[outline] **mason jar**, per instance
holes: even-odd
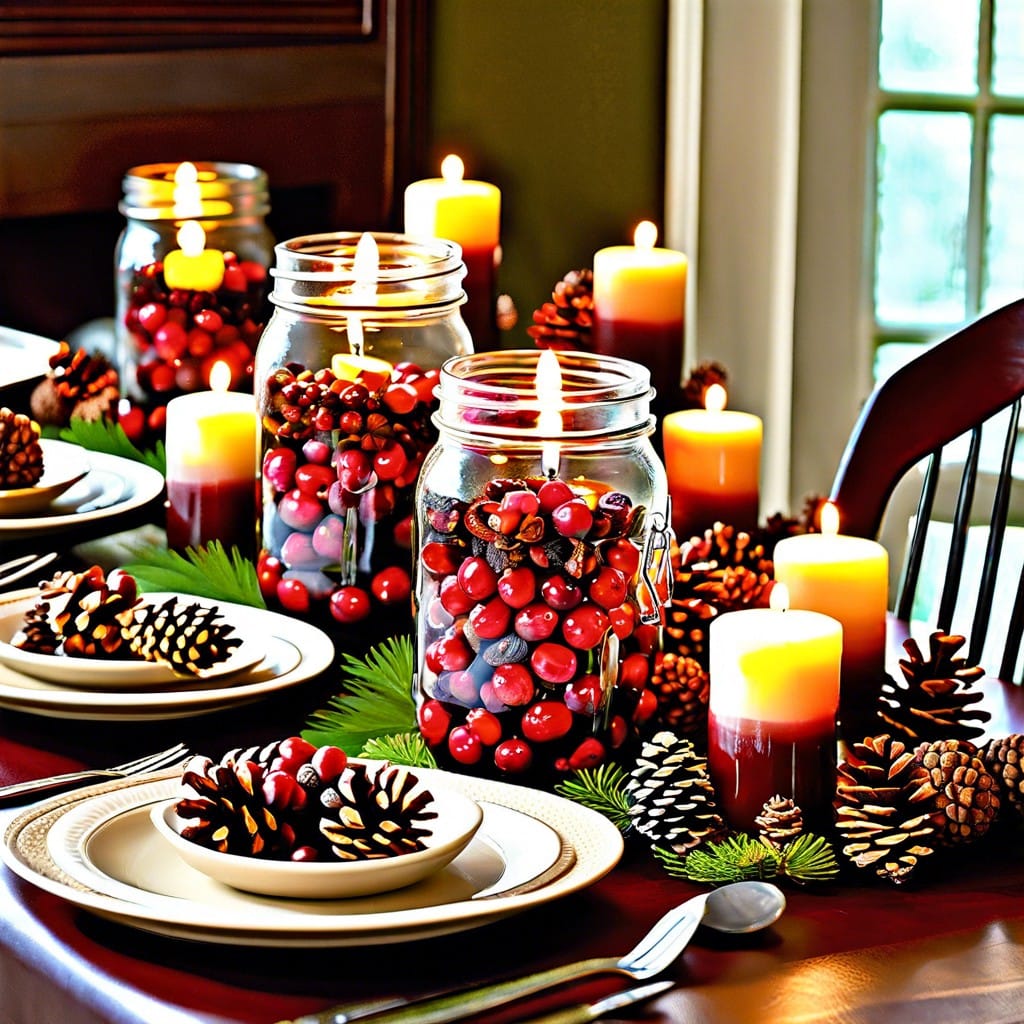
[[[149,414],[153,428],[162,426],[161,410],[175,396],[209,388],[210,371],[218,361],[229,366],[231,390],[252,391],[253,354],[269,313],[267,290],[274,240],[264,220],[270,206],[266,172],[249,164],[213,162],[148,164],[131,168],[125,175],[120,210],[127,220],[117,244],[115,260],[116,330],[122,391]]]
[[[420,731],[440,763],[452,769],[544,785],[573,770],[601,765],[635,737],[638,724],[653,712],[657,700],[647,687],[670,585],[670,532],[665,471],[649,440],[654,429],[649,370],[628,360],[586,353],[526,350],[483,353],[447,361],[439,375],[438,442],[424,463],[417,488],[416,574],[417,698]]]
[[[265,595],[289,612],[304,613],[312,607],[329,611],[328,623],[352,625],[378,612],[374,621],[393,632],[411,631],[411,534],[415,487],[421,465],[437,436],[431,420],[440,365],[448,358],[472,352],[472,341],[460,314],[465,270],[458,245],[442,240],[414,240],[392,233],[331,234],[295,238],[277,245],[271,299],[274,310],[261,339],[255,361],[256,393],[261,426],[262,504],[258,571]]]

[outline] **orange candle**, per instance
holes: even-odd
[[[682,410],[668,414],[663,421],[663,447],[669,490],[672,501],[673,529],[681,542],[701,533],[718,521],[749,531],[758,524],[760,461],[763,430],[761,419],[753,414],[725,410],[726,392],[718,383],[707,388],[704,410]]]
[[[463,314],[477,351],[492,348],[497,344],[496,314],[496,268],[499,256],[501,193],[496,186],[487,182],[464,179],[464,163],[458,156],[448,155],[441,165],[442,177],[415,181],[406,188],[404,198],[405,233],[410,235],[445,239],[457,243],[462,249],[467,272],[464,286],[467,296]]]
[[[888,556],[884,547],[873,540],[839,534],[838,512],[830,502],[821,511],[821,533],[786,538],[776,545],[774,553],[774,577],[788,588],[792,607],[813,610],[832,616],[843,624],[844,633],[840,719],[854,728],[861,722],[870,722],[884,676],[886,645],[886,619],[888,599]]]

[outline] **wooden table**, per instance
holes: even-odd
[[[0,870],[0,1018],[3,1024],[174,1024],[270,1024],[343,1001],[398,993],[407,996],[447,985],[530,971],[588,956],[622,954],[669,907],[701,889],[668,877],[643,848],[628,846],[624,860],[611,874],[585,891],[474,931],[413,943],[330,950],[242,949],[154,936],[96,918]],[[720,1022],[969,1022],[1024,1020],[1024,840],[1009,830],[996,840],[925,870],[908,886],[897,889],[863,875],[810,891],[787,886],[788,911],[774,928],[752,937],[725,937],[702,929],[671,973],[679,986],[633,1015],[648,1021]],[[219,751],[244,740],[270,739],[298,729],[331,690],[331,680],[321,680],[256,705],[199,718],[136,726],[78,723],[0,711],[0,782],[39,776],[85,764],[107,764],[181,738],[198,750]],[[523,1020],[539,1011],[622,988],[622,979],[607,978],[487,1017],[489,1021]],[[994,735],[1024,728],[1024,694],[991,681],[986,690]]]

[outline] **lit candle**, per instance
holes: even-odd
[[[773,558],[775,579],[788,587],[792,607],[813,610],[832,616],[842,623],[844,632],[840,718],[843,725],[856,728],[859,723],[871,721],[884,673],[886,645],[886,618],[888,598],[888,556],[884,547],[873,540],[839,534],[839,515],[834,505],[827,503],[821,509],[821,533],[801,535],[784,539],[776,545]]]
[[[717,521],[748,530],[758,524],[760,461],[763,429],[761,419],[753,414],[725,410],[726,392],[717,382],[707,389],[704,409],[681,410],[668,414],[663,421],[663,447],[669,490],[672,500],[673,528],[680,542],[700,534]]]
[[[634,246],[614,246],[601,249],[595,254],[593,263],[594,343],[597,352],[629,358],[648,367],[657,393],[653,408],[659,418],[676,406],[681,379],[687,270],[687,257],[679,251],[656,247],[657,228],[651,221],[643,221],[634,229]]]
[[[551,439],[551,435],[560,435],[563,428],[561,413],[562,393],[562,380],[561,369],[555,352],[549,348],[541,351],[537,361],[536,387],[539,410],[537,424],[538,432],[549,440],[542,440],[541,449],[541,466],[543,475],[550,478],[557,476],[560,459],[560,442]]]
[[[254,395],[228,391],[230,368],[224,363],[216,363],[211,374],[211,390],[179,396],[168,403],[166,436],[167,516],[168,546],[177,549],[204,544],[217,538],[228,547],[235,544],[248,558],[254,556],[257,488],[257,416]]]
[[[777,794],[793,799],[812,828],[819,831],[830,825],[836,761],[836,714],[840,690],[840,667],[843,639],[841,623],[827,615],[805,610],[786,610],[785,587],[773,588],[772,607],[724,613],[711,622],[709,633],[709,674],[710,678],[708,768],[723,815],[732,829],[757,830],[754,820],[767,800]]]
[[[168,288],[198,291],[215,291],[221,286],[225,275],[225,261],[223,251],[205,247],[206,237],[204,230],[198,221],[190,220],[182,224],[176,235],[179,248],[168,253],[165,258],[163,270],[165,282]]]
[[[500,217],[501,193],[496,186],[487,182],[463,179],[464,165],[459,156],[449,155],[441,164],[442,177],[415,181],[406,188],[404,202],[405,232],[410,235],[447,239],[461,246],[466,270],[464,286],[467,296],[463,315],[477,350],[487,350],[497,345],[496,314],[496,266],[499,261]]]

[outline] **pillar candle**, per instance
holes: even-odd
[[[442,163],[442,177],[415,181],[406,188],[404,198],[405,234],[446,239],[461,245],[466,271],[464,286],[467,296],[463,314],[476,350],[483,351],[497,347],[496,306],[496,266],[499,260],[500,216],[501,194],[496,186],[487,182],[463,179],[464,165],[459,157],[450,154]]]
[[[660,418],[677,405],[682,367],[685,303],[688,260],[682,252],[655,246],[658,228],[652,223],[644,220],[636,227],[633,246],[612,246],[596,251],[593,262],[594,348],[600,353],[625,357],[649,367],[656,395],[652,408]]]
[[[765,802],[777,794],[791,799],[803,810],[805,821],[817,832],[829,826],[835,785],[836,749],[836,711],[839,698],[842,627],[835,618],[805,610],[778,610],[774,607],[727,612],[712,621],[709,633],[709,674],[710,678],[708,767],[720,808],[731,828],[756,831],[755,819]]]
[[[861,723],[870,723],[884,675],[886,644],[886,622],[888,591],[888,555],[882,545],[870,539],[840,535],[838,531],[838,514],[834,506],[827,502],[821,513],[821,533],[799,535],[779,541],[774,550],[774,571],[776,580],[786,585],[792,607],[813,610],[832,616],[843,624],[844,634],[840,719],[843,726],[854,730],[853,737]]]
[[[680,542],[701,534],[718,520],[746,531],[758,525],[760,461],[763,428],[761,419],[753,414],[725,410],[726,391],[718,384],[712,384],[705,395],[706,408],[676,411],[666,416],[663,423],[664,458],[672,504],[673,528]]]
[[[226,364],[218,363],[211,374],[211,390],[179,396],[167,404],[166,452],[168,546],[178,550],[219,540],[227,547],[235,544],[246,557],[254,557],[257,489],[257,417],[254,395],[226,391],[230,371]]]

